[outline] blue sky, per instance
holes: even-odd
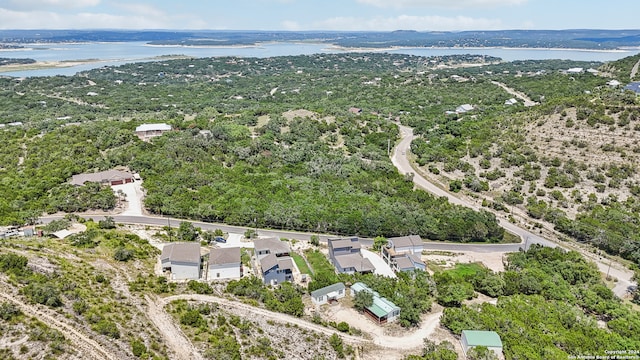
[[[607,29],[640,29],[640,1],[634,0],[387,0],[106,0],[0,0],[0,29],[224,29],[247,30],[404,30],[437,31],[520,29],[569,29],[584,28]]]

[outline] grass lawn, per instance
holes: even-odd
[[[335,283],[339,281],[338,277],[335,272],[334,268],[324,254],[316,250],[308,250],[304,252],[308,262],[312,269],[314,274],[317,276],[321,274],[329,279],[335,279]]]
[[[476,273],[486,268],[480,263],[459,263],[452,269],[446,271],[450,274],[455,278],[461,279],[461,280]]]
[[[311,275],[311,272],[306,262],[302,256],[292,251],[291,255],[296,264],[296,265],[301,273]]]

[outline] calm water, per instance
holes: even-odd
[[[266,57],[322,53],[338,53],[347,51],[335,49],[325,44],[271,43],[248,47],[214,47],[147,46],[145,42],[125,42],[119,43],[46,44],[42,45],[27,45],[30,49],[18,50],[0,50],[0,57],[15,58],[30,58],[40,61],[55,61],[97,59],[102,61],[72,67],[0,73],[2,75],[22,77],[27,76],[41,76],[72,75],[78,72],[108,65],[118,65],[134,62],[158,60],[154,57],[165,55],[184,55],[196,57],[234,56],[245,57]],[[637,54],[640,49],[612,52],[601,52],[574,50],[520,49],[454,49],[432,48],[405,48],[385,51],[391,53],[427,56],[469,54],[478,54],[499,57],[506,61],[521,60],[566,59],[573,60],[606,62]]]

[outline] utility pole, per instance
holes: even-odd
[[[606,280],[608,281],[612,278],[610,278],[610,273],[609,275],[611,267],[612,259],[610,259],[610,260],[606,276]]]
[[[170,223],[170,215],[168,215],[167,218],[168,224],[168,228],[169,242],[173,241],[172,240],[172,231]]]
[[[388,144],[387,151],[389,157],[390,155],[390,138],[388,138]]]

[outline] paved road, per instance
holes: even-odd
[[[613,290],[621,298],[627,293],[630,286],[636,286],[631,280],[633,272],[617,262],[601,259],[579,248],[571,247],[567,244],[559,244],[524,229],[502,217],[500,213],[495,213],[500,225],[506,230],[518,236],[523,239],[521,244],[491,245],[445,244],[430,244],[425,247],[430,250],[450,250],[488,252],[503,250],[501,251],[517,251],[519,247],[527,247],[534,243],[550,247],[560,247],[579,251],[586,257],[594,261],[601,272],[618,279],[617,283]],[[416,137],[413,133],[413,129],[407,126],[399,125],[401,140],[394,150],[391,161],[398,169],[401,174],[413,173],[413,180],[416,186],[437,196],[446,197],[451,203],[479,210],[479,206],[459,198],[435,185],[419,174],[415,172],[408,157],[411,143]]]

